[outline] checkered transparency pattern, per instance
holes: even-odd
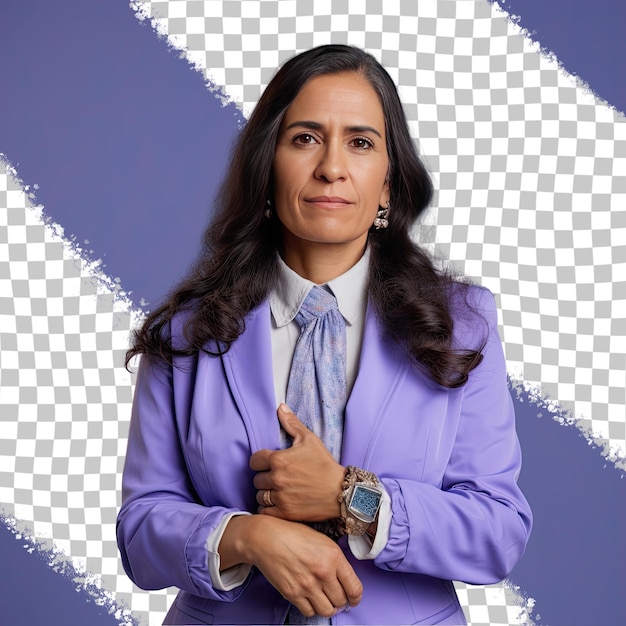
[[[0,513],[14,533],[29,542],[30,548],[50,552],[48,562],[56,571],[75,569],[74,580],[100,604],[106,605],[124,623],[131,623],[130,611],[121,607],[125,600],[136,611],[165,610],[166,602],[137,593],[121,568],[115,540],[115,524],[132,397],[132,379],[123,366],[130,328],[138,319],[116,284],[98,274],[98,264],[83,261],[78,246],[63,239],[59,228],[43,222],[41,207],[32,206],[32,198],[5,161],[0,160]]]
[[[562,422],[575,422],[613,460],[622,464],[626,448],[626,283],[621,278],[626,270],[626,130],[623,116],[595,98],[591,92],[540,50],[499,7],[484,0],[399,0],[271,1],[171,0],[167,2],[133,1],[139,19],[146,19],[204,75],[211,89],[249,113],[278,64],[302,50],[325,43],[349,43],[369,49],[385,66],[397,83],[413,133],[437,184],[438,194],[429,215],[415,230],[415,238],[454,268],[492,290],[498,298],[501,329],[510,374],[515,382],[562,409]]]
[[[247,116],[278,65],[295,53],[323,43],[349,43],[368,49],[385,65],[397,84],[414,134],[437,183],[438,193],[429,215],[415,230],[415,238],[451,267],[492,289],[499,302],[500,326],[512,382],[538,398],[551,399],[563,422],[574,423],[603,448],[604,455],[622,465],[626,447],[626,283],[621,279],[626,269],[626,131],[623,116],[595,99],[587,89],[561,69],[556,60],[545,55],[492,3],[470,0],[376,1],[173,1],[133,3],[139,17],[146,19],[203,74],[211,89],[236,102]],[[474,588],[463,603],[472,622],[502,623],[495,609],[482,616],[495,591],[482,598]]]
[[[506,581],[501,584],[478,586],[455,582],[455,586],[459,600],[464,610],[469,626],[490,626],[502,624],[506,625],[523,624],[533,624],[531,616],[534,605],[534,600],[524,597],[518,588]]]
[[[398,84],[411,127],[436,181],[438,193],[429,216],[414,230],[417,240],[451,265],[496,292],[509,371],[514,380],[565,409],[562,420],[575,419],[614,461],[626,451],[626,281],[626,127],[623,117],[597,100],[533,44],[496,6],[482,0],[241,0],[172,0],[159,2],[132,2],[138,18],[146,19],[206,77],[209,88],[223,99],[236,101],[247,115],[279,64],[297,52],[322,43],[351,43],[366,48],[382,61]],[[6,513],[32,526],[34,537],[51,539],[80,570],[100,574],[96,581],[143,623],[160,624],[174,591],[144,592],[133,587],[121,569],[113,535],[133,384],[121,363],[136,316],[117,288],[46,223],[14,176],[0,169],[0,499]],[[532,603],[504,584],[484,587],[456,584],[459,595],[471,625],[528,623]]]

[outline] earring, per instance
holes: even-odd
[[[272,214],[272,204],[269,198],[266,202],[267,207],[264,212],[264,218],[268,219],[271,218]]]
[[[377,213],[377,215],[374,221],[374,226],[376,230],[383,229],[387,228],[389,223],[387,218],[388,218],[390,206],[388,201],[386,204],[386,208],[381,208]]]

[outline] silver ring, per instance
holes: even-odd
[[[271,498],[271,490],[264,490],[262,498],[263,502],[265,506],[270,507],[275,506],[272,501]]]

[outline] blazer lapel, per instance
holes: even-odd
[[[242,334],[223,357],[226,378],[233,397],[247,430],[252,452],[261,449],[280,449],[279,423],[276,413],[276,404],[274,387],[270,330],[271,326],[269,303],[265,301],[245,318],[246,327]]]
[[[393,418],[386,410],[389,401],[403,381],[411,365],[403,349],[393,341],[385,337],[372,307],[368,306],[366,317],[358,374],[346,406],[341,461],[343,465],[367,466],[377,438],[386,421]],[[223,357],[224,368],[228,385],[248,433],[252,452],[261,449],[279,449],[281,445],[274,386],[270,330],[271,326],[269,303],[264,302],[246,317],[246,329]]]
[[[346,406],[341,461],[343,465],[354,465],[362,467],[368,467],[373,448],[382,428],[397,428],[396,424],[384,424],[394,417],[386,410],[390,399],[404,380],[411,365],[403,349],[393,340],[385,338],[372,306],[368,304],[358,372],[356,380]]]

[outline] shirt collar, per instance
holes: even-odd
[[[367,298],[367,285],[370,251],[367,248],[360,260],[346,272],[325,284],[336,297],[339,310],[347,323],[351,325],[364,316]],[[314,283],[302,277],[290,268],[279,256],[278,261],[279,270],[277,283],[270,293],[269,304],[275,324],[279,327],[286,325],[293,320]]]

